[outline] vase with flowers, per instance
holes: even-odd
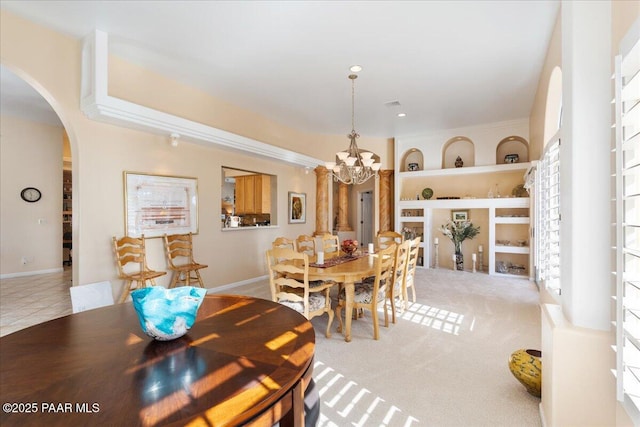
[[[456,260],[456,270],[464,270],[464,260],[461,246],[463,241],[467,239],[472,239],[479,234],[480,226],[474,226],[471,221],[449,221],[440,227],[440,231],[453,242]]]

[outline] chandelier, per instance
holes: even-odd
[[[372,152],[359,149],[355,140],[360,136],[355,130],[354,116],[355,96],[355,80],[358,75],[352,74],[348,76],[352,83],[352,128],[351,133],[346,136],[350,139],[350,144],[348,149],[344,151],[336,152],[336,162],[326,162],[325,165],[337,183],[339,181],[345,184],[362,184],[372,177],[376,176],[381,164],[375,160],[380,158]]]

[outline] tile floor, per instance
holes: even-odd
[[[0,337],[8,334],[49,320],[67,315],[72,313],[69,289],[71,285],[71,268],[65,268],[64,272],[20,277],[0,280]]]
[[[65,267],[64,272],[20,277],[0,280],[0,337],[19,330],[50,320],[73,313],[69,291],[72,283],[72,272],[70,267]],[[224,293],[229,293],[270,299],[270,293],[267,279],[266,279],[233,288]]]

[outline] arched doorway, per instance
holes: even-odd
[[[0,97],[3,119],[2,155],[3,159],[2,178],[3,183],[2,200],[3,210],[2,219],[2,278],[33,275],[68,270],[69,287],[72,283],[73,271],[72,265],[73,229],[73,177],[72,144],[62,118],[52,105],[52,97],[32,79],[20,71],[1,64],[0,69]],[[37,187],[43,196],[36,202],[27,202],[15,197],[16,192],[25,187]],[[63,249],[63,235],[68,241]]]

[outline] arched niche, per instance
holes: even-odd
[[[401,163],[401,171],[419,171],[424,169],[424,156],[421,150],[415,148],[411,148],[402,156]]]
[[[529,147],[528,143],[524,138],[517,136],[510,136],[501,140],[496,147],[496,164],[515,163],[523,163],[529,161]]]
[[[442,168],[456,168],[455,163],[458,156],[463,162],[463,167],[475,166],[475,147],[473,142],[469,138],[462,136],[457,136],[450,139],[444,144],[442,154]]]

